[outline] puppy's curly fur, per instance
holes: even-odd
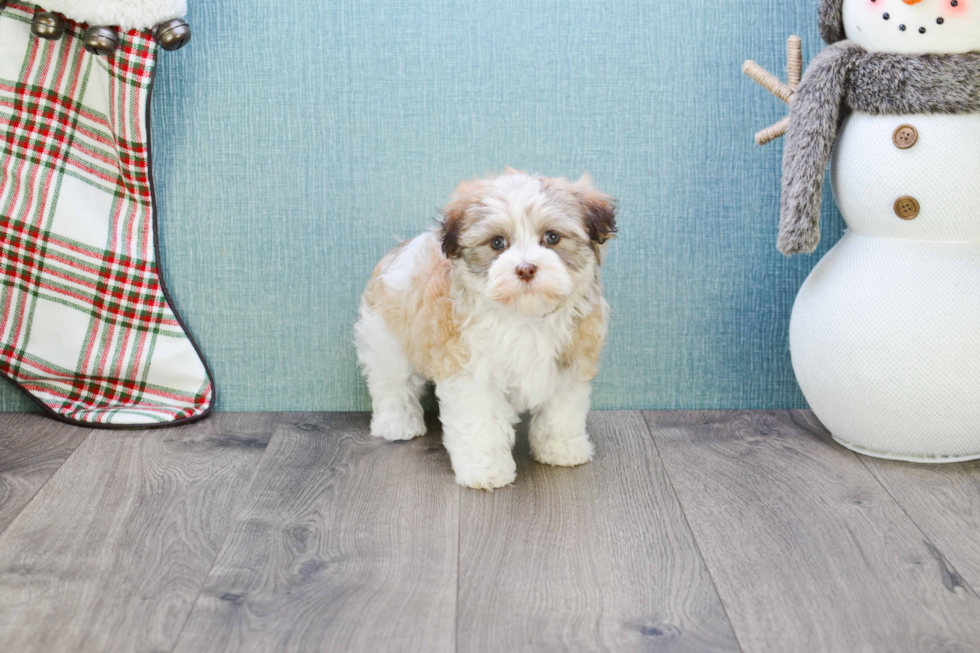
[[[435,382],[446,446],[460,485],[491,490],[514,481],[516,468],[511,452],[519,412],[531,411],[530,440],[533,456],[542,463],[571,466],[588,462],[595,452],[586,430],[591,380],[597,373],[600,350],[606,335],[607,305],[602,296],[600,270],[605,243],[616,233],[616,202],[593,187],[587,175],[577,182],[531,175],[509,169],[503,176],[464,182],[457,189],[439,228],[399,245],[379,262],[362,298],[355,336],[358,354],[373,399],[372,435],[394,440],[409,439],[426,433],[419,397],[427,381]]]

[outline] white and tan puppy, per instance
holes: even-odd
[[[601,293],[600,269],[604,243],[614,235],[616,206],[612,198],[593,188],[587,175],[577,182],[531,175],[510,169],[501,177],[461,183],[445,210],[441,228],[402,243],[380,261],[364,294],[355,331],[356,346],[373,402],[371,434],[391,440],[411,439],[426,433],[419,397],[427,381],[435,382],[446,446],[459,485],[492,490],[514,482],[517,470],[512,454],[519,412],[531,411],[530,442],[533,458],[548,465],[573,466],[590,462],[595,451],[586,429],[591,379],[596,375],[600,350],[606,335],[608,307]]]

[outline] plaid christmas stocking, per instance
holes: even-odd
[[[0,109],[0,372],[56,418],[95,427],[149,427],[184,423],[203,417],[213,408],[214,392],[209,370],[171,304],[157,265],[155,210],[150,161],[149,103],[158,44],[173,44],[174,34],[153,27],[173,17],[174,6],[183,9],[183,0],[160,0],[160,15],[144,25],[153,2],[125,0],[49,0],[58,15],[19,0],[0,0]]]

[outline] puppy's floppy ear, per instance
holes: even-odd
[[[458,258],[461,254],[461,247],[459,243],[459,237],[462,230],[465,213],[466,205],[457,201],[453,201],[441,211],[443,219],[440,223],[440,238],[442,250],[446,257],[450,259]]]
[[[575,183],[576,194],[583,205],[584,224],[586,231],[593,242],[600,245],[604,244],[609,239],[614,238],[617,231],[616,218],[618,207],[614,198],[594,188],[590,174],[586,173]]]
[[[460,243],[460,237],[465,226],[466,214],[469,207],[476,201],[478,193],[484,186],[482,181],[462,182],[457,188],[450,203],[441,210],[444,219],[440,222],[440,239],[443,253],[450,259],[458,258],[462,253],[462,247]]]

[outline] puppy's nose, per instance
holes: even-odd
[[[519,278],[524,281],[531,281],[537,270],[537,266],[529,263],[522,263],[516,267],[516,273]]]

